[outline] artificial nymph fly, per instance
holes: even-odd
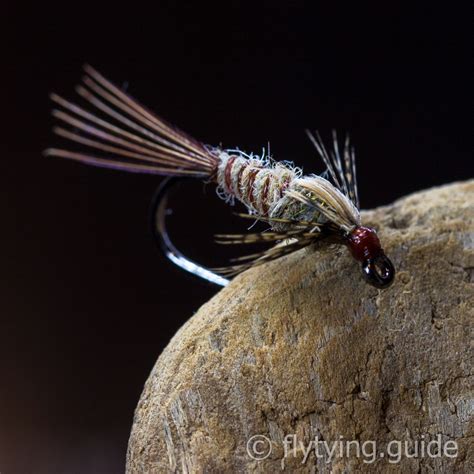
[[[289,162],[277,162],[268,157],[248,155],[238,150],[229,150],[204,145],[152,113],[89,66],[85,66],[84,82],[75,89],[97,112],[93,113],[54,94],[50,97],[61,108],[53,110],[53,116],[68,128],[57,126],[53,129],[56,134],[102,154],[93,154],[54,148],[46,150],[45,154],[69,159],[96,166],[141,173],[155,174],[174,178],[191,177],[215,183],[220,196],[230,203],[238,200],[246,206],[248,213],[241,216],[267,223],[270,231],[250,234],[217,236],[220,243],[267,243],[273,245],[260,254],[239,258],[239,263],[216,272],[197,265],[182,255],[173,245],[167,234],[165,224],[166,198],[169,182],[161,186],[156,201],[155,212],[157,237],[169,258],[184,269],[223,286],[228,282],[221,274],[232,275],[251,267],[270,261],[319,241],[345,244],[355,259],[361,262],[364,278],[377,288],[386,288],[393,282],[395,272],[393,265],[385,255],[374,229],[362,226],[359,209],[354,151],[347,137],[341,152],[334,132],[333,137],[333,149],[328,152],[318,134],[307,133],[327,167],[325,176],[303,175],[302,171]]]

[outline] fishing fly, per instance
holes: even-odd
[[[55,126],[53,130],[57,135],[95,151],[82,152],[56,148],[47,149],[44,155],[64,158],[95,166],[138,173],[145,173],[166,176],[155,197],[153,207],[153,228],[156,239],[167,257],[181,268],[216,284],[224,286],[229,282],[228,278],[247,269],[279,258],[317,242],[335,243],[347,246],[353,257],[361,263],[362,273],[367,282],[378,288],[387,288],[393,281],[395,273],[393,265],[383,250],[375,229],[361,225],[361,220],[356,176],[355,153],[347,136],[341,149],[334,131],[332,148],[328,151],[318,133],[306,132],[326,166],[324,175],[306,175],[291,163],[275,161],[269,156],[248,155],[241,151],[205,145],[167,122],[150,111],[87,64],[82,82],[75,89],[95,112],[79,106],[55,94],[50,97],[58,107],[51,112],[61,125]],[[238,215],[244,218],[264,222],[270,228],[263,232],[234,235],[218,235],[217,242],[225,244],[268,244],[268,248],[262,252],[237,258],[231,266],[218,269],[208,269],[184,256],[172,243],[166,228],[167,195],[174,180],[184,178],[194,178],[217,184],[217,195],[230,204],[239,201],[247,208],[247,213]]]

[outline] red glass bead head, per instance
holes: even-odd
[[[363,261],[367,259],[373,259],[380,255],[382,252],[381,244],[376,232],[373,228],[358,226],[348,235],[348,246],[354,258],[359,261]]]

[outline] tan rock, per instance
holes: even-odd
[[[474,341],[472,329],[474,312],[474,180],[436,188],[406,197],[389,206],[363,213],[364,222],[378,228],[383,246],[398,270],[395,283],[387,290],[378,290],[363,282],[359,266],[344,247],[333,246],[318,251],[310,248],[244,273],[209,301],[178,331],[158,360],[146,384],[136,412],[127,457],[128,473],[194,472],[313,472],[473,472],[474,434]],[[453,440],[457,445],[457,458],[421,456],[421,448],[439,436],[442,449],[454,455]],[[306,460],[303,451],[315,437],[336,449],[332,459],[317,457],[314,448]],[[271,452],[265,460],[251,459],[267,453],[264,438],[247,441],[254,435],[264,435],[271,443]],[[406,443],[414,453],[416,442],[419,450],[417,459],[404,456]],[[377,443],[376,460],[372,461],[373,443]],[[393,462],[399,449],[402,454],[399,463]],[[320,442],[317,455],[326,453]],[[359,442],[360,456],[354,443]]]

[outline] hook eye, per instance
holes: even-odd
[[[366,281],[375,287],[381,289],[388,288],[393,282],[395,274],[395,270],[393,265],[389,258],[382,252],[380,255],[374,258],[369,258],[363,261],[362,268],[363,274]]]

